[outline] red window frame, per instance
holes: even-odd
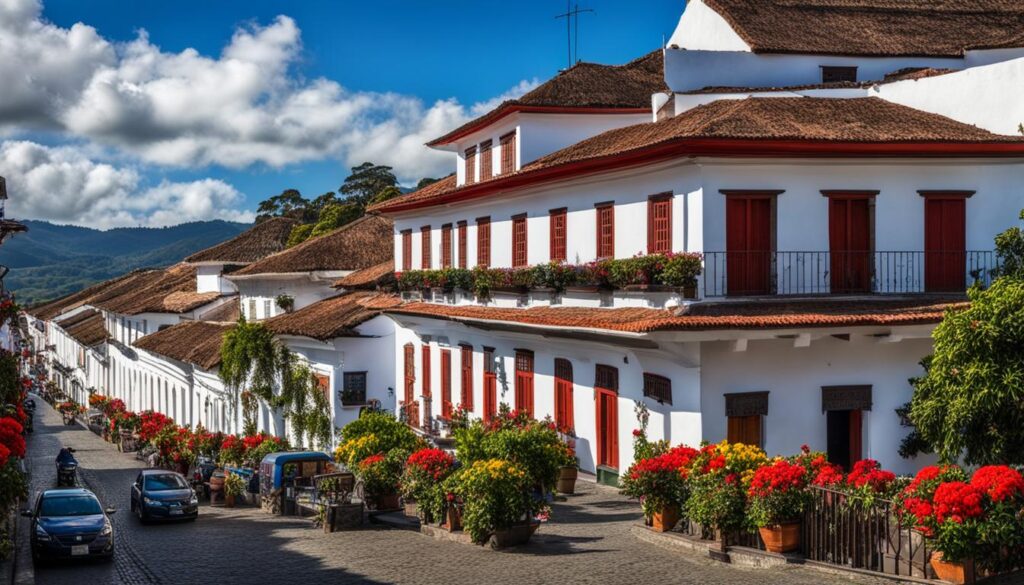
[[[477,265],[481,267],[489,267],[491,256],[491,242],[490,217],[483,217],[476,220],[477,226]]]
[[[550,226],[550,261],[566,261],[567,257],[567,212],[566,208],[549,210]]]
[[[480,181],[485,181],[493,177],[493,143],[490,139],[480,144]]]
[[[467,268],[467,222],[463,220],[457,223],[457,260],[459,268]]]
[[[573,371],[571,362],[567,359],[557,357],[554,364],[555,380],[555,423],[559,431],[566,432],[574,430],[573,379]]]
[[[407,271],[412,270],[412,229],[408,230],[401,231],[402,257],[402,270]]]
[[[650,197],[648,204],[648,254],[666,254],[672,252],[672,193],[665,193]]]
[[[513,252],[512,264],[513,268],[524,267],[528,265],[527,217],[526,213],[512,216],[512,254]]]
[[[468,412],[473,412],[473,350],[472,346],[466,345],[460,345],[461,391],[461,407]]]
[[[483,347],[483,410],[482,417],[485,422],[489,421],[497,414],[497,376],[495,366],[494,348],[487,347]]]
[[[441,230],[441,258],[442,268],[448,268],[452,267],[452,224],[443,224]]]
[[[518,411],[526,413],[529,418],[534,418],[534,353],[529,350],[521,350],[517,349],[515,355],[515,406]]]
[[[414,427],[418,427],[418,405],[416,404],[414,391],[415,381],[415,371],[414,356],[415,350],[413,344],[409,343],[404,346],[404,406],[409,424]]]
[[[598,259],[614,258],[614,242],[615,238],[614,225],[614,206],[613,202],[604,202],[596,205],[596,250]]]
[[[422,395],[428,398],[432,396],[431,363],[431,348],[429,344],[424,344],[421,349],[422,364],[421,367],[423,380],[422,381]]]
[[[516,132],[513,131],[500,137],[501,155],[501,169],[500,174],[505,175],[515,172],[516,160],[516,147],[517,141]]]
[[[473,146],[465,151],[464,155],[465,157],[465,184],[472,184],[476,182],[476,169],[477,147]]]
[[[452,402],[452,395],[451,388],[452,384],[451,371],[451,350],[447,349],[441,349],[441,406],[442,404],[441,417],[448,421],[451,417],[453,407]]]
[[[421,268],[427,270],[431,268],[431,226],[423,226],[421,229]]]

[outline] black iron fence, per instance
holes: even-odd
[[[953,293],[965,291],[972,283],[989,284],[1000,264],[998,255],[992,251],[764,251],[704,252],[703,297],[779,295],[880,294]]]

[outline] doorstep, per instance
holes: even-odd
[[[796,564],[804,564],[804,557],[799,554],[779,554],[741,546],[730,546],[724,555],[719,551],[718,542],[698,539],[676,532],[657,532],[642,524],[637,524],[631,527],[631,532],[640,539],[650,543],[695,553],[743,567],[756,568],[770,568]]]
[[[419,519],[407,516],[401,511],[390,512],[368,515],[371,523],[397,529],[416,531],[420,531],[420,524]]]

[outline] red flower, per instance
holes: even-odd
[[[791,490],[800,490],[806,487],[806,470],[803,466],[784,460],[780,460],[771,465],[761,467],[754,473],[748,493],[752,497],[766,497],[775,492],[787,492]]]
[[[975,472],[970,482],[972,486],[985,493],[995,502],[1002,502],[1008,499],[1016,499],[1024,496],[1024,479],[1019,472],[1007,466],[1000,465],[998,466],[986,466],[979,469]]]
[[[877,461],[870,459],[864,459],[854,464],[853,469],[847,477],[847,484],[852,487],[857,488],[861,488],[868,487],[877,493],[884,493],[895,479],[895,474],[889,471],[882,470],[880,465]]]
[[[23,427],[19,422],[10,417],[2,417],[0,420],[0,445],[3,445],[8,451],[8,456],[14,456],[20,458],[24,457],[26,447],[25,440],[23,436]]]
[[[639,429],[635,429],[632,431],[632,435],[635,437],[639,437],[643,435],[643,432]]]
[[[934,508],[936,521],[941,524],[948,520],[957,523],[962,523],[965,518],[980,518],[984,513],[982,503],[984,495],[981,490],[965,482],[956,481],[943,483],[936,489],[934,497]]]
[[[812,481],[813,485],[821,487],[830,488],[835,486],[844,482],[844,475],[841,467],[823,461],[816,466],[814,461],[811,465],[819,469],[817,474]]]

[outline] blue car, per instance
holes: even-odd
[[[100,557],[110,559],[114,553],[113,526],[108,516],[116,511],[112,508],[103,509],[98,499],[91,491],[82,488],[46,489],[37,498],[34,508],[23,510],[22,515],[31,519],[30,532],[31,551],[34,560]]]
[[[198,515],[198,498],[184,477],[179,473],[158,469],[147,469],[140,472],[131,488],[131,509],[142,522],[155,519],[184,519],[195,520]]]

